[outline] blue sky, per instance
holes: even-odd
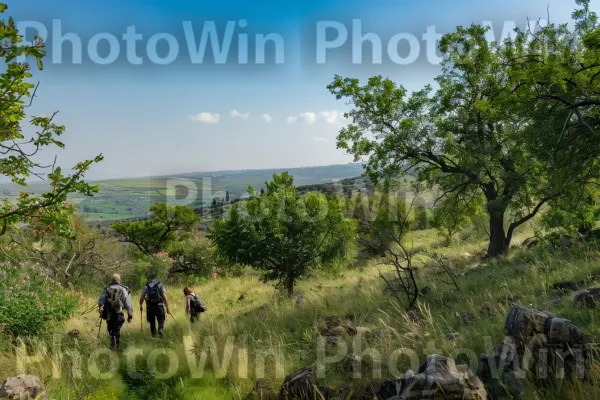
[[[336,148],[335,137],[345,121],[340,117],[346,106],[331,95],[326,88],[336,74],[361,78],[379,74],[389,76],[412,91],[432,82],[440,67],[428,61],[428,41],[422,37],[431,29],[440,34],[451,32],[456,26],[491,21],[498,39],[506,21],[513,21],[523,29],[527,19],[546,18],[548,6],[552,21],[568,22],[576,3],[567,0],[449,1],[438,0],[408,1],[389,0],[271,1],[140,0],[91,2],[83,1],[9,0],[5,18],[9,15],[22,25],[47,29],[45,69],[34,76],[41,83],[30,114],[47,115],[58,110],[57,122],[66,125],[66,149],[58,152],[60,164],[66,167],[102,152],[106,158],[87,175],[92,179],[158,175],[194,171],[322,165],[350,162],[352,158]],[[202,64],[193,61],[188,49],[190,40],[199,43],[203,29],[214,23],[221,41],[230,20],[232,39],[227,58],[221,63],[211,62],[213,54],[208,51]],[[114,37],[116,61],[99,66],[88,53],[88,45],[97,34]],[[359,45],[353,46],[353,19],[361,22],[362,35],[370,33],[382,42],[381,63],[373,63],[370,43],[365,41],[359,58]],[[267,41],[264,64],[257,64],[255,53],[256,35],[266,38],[278,37],[283,44],[282,63],[276,64],[274,41]],[[348,38],[342,46],[325,50],[326,62],[318,63],[317,48],[340,34],[339,26],[346,28]],[[81,64],[73,63],[73,45],[64,41],[60,59],[58,33],[53,24],[81,43]],[[123,35],[133,30],[140,36],[134,51],[143,63],[135,66]],[[397,34],[403,34],[397,51],[388,54],[388,41]],[[108,57],[109,42],[102,38],[97,47],[98,57]],[[244,36],[248,42],[247,64],[239,64],[239,55],[244,53]],[[318,41],[318,26],[338,26],[328,29],[324,39]],[[152,59],[167,57],[169,50],[172,57],[166,65],[153,64]],[[151,37],[156,34],[156,47],[147,47]],[[410,49],[406,38],[417,38]],[[36,29],[30,28],[25,33],[29,39]],[[168,47],[166,37],[178,45]],[[401,63],[411,53],[415,59]],[[598,9],[598,0],[592,0],[593,9]],[[363,61],[353,64],[353,56]]]

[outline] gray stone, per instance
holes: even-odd
[[[305,367],[287,376],[286,376],[280,390],[278,400],[294,400],[317,399],[321,399],[324,397],[318,387],[313,369],[310,367]]]
[[[40,380],[35,376],[22,374],[15,377],[8,378],[0,386],[0,399],[19,400],[27,400],[31,399],[42,400],[48,400],[48,396],[46,395],[44,386]]]
[[[471,372],[467,366],[463,365],[457,366],[453,359],[437,355],[430,355],[411,379],[406,379],[407,383],[410,382],[403,390],[399,398],[403,400],[427,400],[440,398],[447,399],[468,399],[487,400],[487,393],[483,384],[477,376]]]
[[[580,307],[595,308],[600,304],[600,288],[589,288],[580,293],[575,296],[573,300],[575,305]]]

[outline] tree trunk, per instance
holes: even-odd
[[[490,212],[489,216],[490,226],[490,235],[487,253],[487,257],[497,257],[507,252],[510,244],[510,239],[508,239],[504,228],[504,212]]]
[[[289,278],[286,283],[286,287],[289,298],[290,296],[291,298],[294,294],[294,279],[290,278]]]

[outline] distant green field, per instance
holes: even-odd
[[[68,198],[78,208],[78,212],[90,221],[117,220],[145,216],[153,203],[169,201],[173,204],[180,203],[195,208],[210,205],[213,199],[224,199],[228,191],[232,201],[246,194],[249,185],[253,186],[256,191],[265,188],[265,182],[270,181],[274,173],[289,172],[293,177],[296,186],[330,183],[343,179],[360,176],[363,172],[361,164],[346,164],[314,167],[229,171],[203,172],[182,174],[174,176],[122,179],[90,182],[99,186],[99,193],[91,197],[74,194]],[[33,183],[26,187],[10,184],[0,184],[0,197],[15,201],[20,191],[26,191],[34,195],[38,195],[48,191],[50,187],[44,183]],[[185,185],[176,190],[172,184],[178,180],[184,180]],[[195,196],[189,197],[190,193],[185,189],[186,185],[192,185]]]

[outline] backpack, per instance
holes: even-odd
[[[105,318],[109,311],[114,312],[119,312],[123,307],[123,303],[121,294],[122,288],[117,285],[110,285],[105,288],[106,292],[105,311],[103,314],[103,318]]]
[[[160,290],[161,285],[158,283],[152,287],[151,288],[148,284],[147,287],[147,291],[148,299],[147,301],[149,305],[155,305],[162,304],[162,298]]]
[[[206,311],[206,307],[199,297],[195,294],[193,294],[193,305],[195,310],[201,313]]]

